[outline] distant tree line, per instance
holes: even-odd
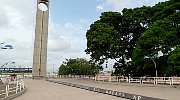
[[[85,52],[91,56],[91,62],[98,65],[101,65],[108,62],[109,59],[113,59],[115,61],[114,66],[115,70],[114,74],[118,75],[133,76],[155,76],[156,69],[158,76],[180,76],[180,0],[170,0],[165,2],[161,2],[152,7],[148,6],[138,7],[139,8],[130,9],[124,8],[121,13],[119,12],[103,12],[100,17],[100,19],[91,24],[89,29],[86,34],[87,42],[87,47]]]
[[[66,61],[62,62],[64,63],[60,65],[58,72],[59,75],[95,75],[99,72],[99,68],[101,67],[97,66],[96,66],[92,64],[88,61],[86,59],[80,58],[73,59],[69,58],[71,59],[66,59]]]

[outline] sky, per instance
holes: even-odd
[[[147,6],[152,6],[159,2],[163,2],[166,0],[50,0],[50,4],[49,11],[50,9],[49,22],[48,48],[47,69],[48,72],[56,71],[65,59],[74,58],[84,58],[88,60],[90,59],[90,56],[85,54],[84,50],[86,49],[86,32],[89,28],[90,25],[98,19],[102,12],[107,11],[116,11],[120,12],[124,8],[129,8],[140,7],[144,5]],[[9,68],[14,66],[19,67],[32,67],[33,55],[33,48],[35,31],[36,9],[36,0],[0,0],[0,43],[6,42],[2,45],[0,45],[2,47],[6,45],[12,45],[15,49],[4,50],[0,49],[0,66],[9,61]],[[16,63],[10,63],[14,61]]]

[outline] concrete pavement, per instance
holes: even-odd
[[[174,86],[166,85],[161,85],[145,84],[138,84],[118,83],[102,82],[95,82],[91,80],[77,79],[55,79],[53,80],[58,80],[63,82],[67,82],[77,84],[83,85],[96,87],[106,89],[122,92],[134,94],[139,95],[150,97],[159,98],[159,99],[172,100],[180,100],[180,88],[175,88],[175,86]],[[177,87],[179,87],[180,86],[176,86]]]
[[[43,80],[42,80],[24,79],[25,85],[27,87],[27,91],[22,95],[14,99],[15,100],[127,100],[123,98],[119,98],[108,95],[101,94],[94,92],[84,90],[76,88],[65,86],[53,83]]]

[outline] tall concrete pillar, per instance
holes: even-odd
[[[45,78],[46,76],[46,72],[47,56],[47,48],[48,32],[48,27],[49,11],[49,0],[37,0],[37,7],[36,20],[35,35],[34,46],[33,63],[33,67],[32,74],[33,78],[41,78],[39,77]]]

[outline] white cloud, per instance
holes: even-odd
[[[85,19],[81,19],[79,20],[80,24],[81,24],[89,26],[90,22],[89,20]]]
[[[163,2],[166,0],[104,0],[104,6],[102,6],[106,9],[116,11],[122,11],[124,7],[125,8],[131,8],[140,7],[144,5],[147,6],[152,6],[158,3],[159,2]]]
[[[76,58],[78,57],[89,58],[89,56],[85,54],[84,50],[86,49],[86,40],[85,36],[86,30],[88,28],[84,27],[89,25],[89,21],[87,20],[81,19],[77,22],[79,23],[72,23],[68,22],[64,25],[61,25],[50,22],[49,33],[48,51],[48,65],[51,66],[56,62],[55,66],[57,67],[55,68],[59,67],[59,64],[67,58]],[[51,70],[52,70],[52,68],[48,69]]]
[[[97,11],[102,11],[104,8],[103,9],[102,5],[98,5],[96,8]]]
[[[36,0],[12,0],[0,0],[0,16],[1,14],[0,21],[0,43],[2,42],[6,42],[6,44],[10,44],[15,48],[12,50],[0,50],[0,65],[8,61],[15,61],[17,65],[24,65],[30,67],[32,66],[33,48],[34,40],[36,7]],[[60,63],[66,58],[73,58],[80,57],[89,58],[89,56],[85,54],[84,50],[86,49],[86,40],[85,36],[86,31],[91,23],[90,21],[82,18],[79,18],[76,23],[67,22],[65,25],[60,25],[62,24],[52,22],[51,18],[54,16],[50,16],[49,28],[48,47],[48,59],[47,66],[48,70],[52,69],[52,67],[53,63],[55,67],[58,68]],[[134,0],[97,0],[98,4],[97,9],[105,11],[106,10],[112,10],[114,11],[121,10],[125,7],[129,8],[134,7],[136,7],[140,5],[153,5],[159,1],[165,1],[163,0],[138,0],[140,1]]]
[[[98,3],[100,3],[104,1],[105,0],[97,0]]]
[[[33,48],[34,40],[36,9],[36,0],[12,0],[0,0],[0,16],[1,14],[0,21],[0,42],[6,42],[6,44],[10,44],[15,48],[12,50],[0,50],[0,65],[8,61],[15,61],[17,65],[22,65],[27,67],[31,67],[32,66]],[[52,22],[51,18],[50,17],[49,27],[48,46],[48,52],[47,71],[52,70],[52,66],[54,63],[55,70],[58,68],[60,63],[66,59],[64,58],[69,58],[74,57],[72,58],[83,57],[88,58],[89,56],[84,53],[84,49],[86,48],[86,41],[85,36],[86,30],[89,24],[89,21],[84,19],[80,19],[76,23],[72,23],[68,22],[64,25],[59,25],[61,24]]]
[[[106,5],[109,6],[109,5],[113,7],[115,11],[116,10],[122,10],[124,8],[128,8],[132,6],[132,5],[131,1],[133,0],[106,0]]]
[[[71,45],[70,47],[70,44],[66,38],[67,37],[64,37],[61,27],[60,25],[59,27],[59,25],[52,22],[50,18],[49,26],[49,30],[48,45],[48,51],[53,52],[61,52],[65,50],[70,49]]]
[[[0,9],[0,16],[1,14],[0,21],[0,28],[8,25],[9,22],[8,21],[7,15],[4,13],[6,11],[4,9]]]
[[[32,35],[34,31],[34,26],[33,28],[34,21],[33,17],[35,17],[35,13],[34,6],[31,5],[34,5],[36,3],[35,0],[29,1],[31,0],[14,0],[13,2],[10,0],[0,0],[0,16],[1,14],[0,21],[0,42],[6,42],[6,44],[10,44],[15,48],[12,50],[0,50],[0,57],[1,59],[0,64],[2,64],[6,62],[11,60],[12,61],[19,62],[19,64],[26,64],[26,66],[31,66],[31,63],[28,63],[32,61],[32,39]],[[25,60],[30,59],[27,61]]]
[[[57,41],[54,39],[53,41],[53,39],[48,41],[48,51],[52,51],[59,52],[65,51],[69,49],[70,49],[71,45],[72,44],[68,43],[67,39],[63,38],[58,38],[61,40]]]

